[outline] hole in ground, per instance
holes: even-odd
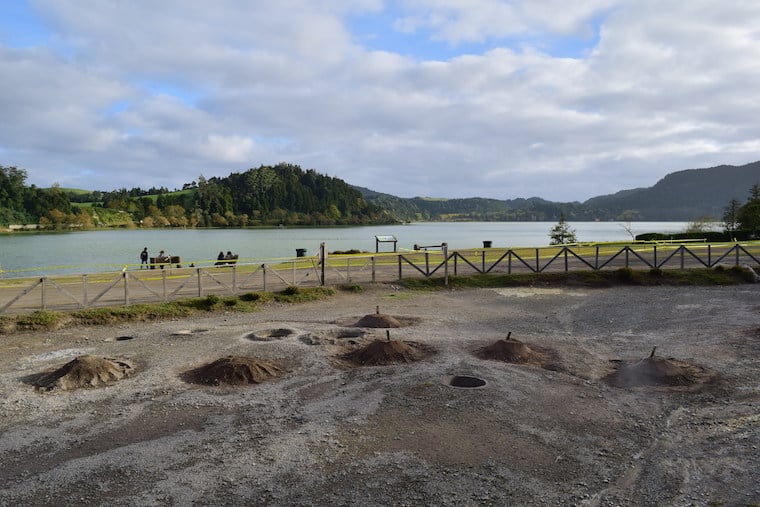
[[[280,339],[285,338],[295,333],[292,329],[282,328],[278,328],[276,329],[271,329],[248,333],[245,337],[246,338],[253,341],[268,341]]]
[[[464,388],[476,388],[485,386],[486,381],[480,378],[471,376],[455,376],[450,379],[449,384],[450,386]]]

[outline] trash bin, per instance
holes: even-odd
[[[483,248],[491,248],[492,246],[492,241],[483,241]]]
[[[307,249],[303,248],[300,248],[296,249],[296,256],[299,257],[304,257],[306,253]]]

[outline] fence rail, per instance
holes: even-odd
[[[760,243],[698,244],[645,244],[570,246],[557,246],[529,249],[480,248],[450,251],[444,242],[439,249],[386,253],[346,255],[327,255],[323,243],[317,257],[302,257],[268,263],[244,263],[232,265],[156,270],[126,270],[119,272],[19,279],[0,279],[0,314],[50,309],[64,310],[160,301],[210,295],[234,295],[248,292],[277,290],[290,286],[340,285],[344,284],[390,282],[406,277],[422,277],[443,276],[447,283],[449,275],[535,273],[554,271],[618,269],[624,267],[647,269],[671,269],[712,268],[720,264],[741,265],[760,265]]]

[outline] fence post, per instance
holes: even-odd
[[[429,275],[429,252],[426,251],[425,254],[425,276],[428,277]]]
[[[708,243],[708,260],[707,265],[708,263],[708,268],[710,268],[712,267],[711,256],[711,244]]]
[[[166,301],[167,299],[167,283],[166,276],[167,278],[167,273],[166,269],[161,271],[162,275],[162,282],[163,300]]]
[[[376,283],[376,256],[372,256],[371,259],[371,279],[372,283]]]
[[[454,275],[457,275],[458,271],[458,255],[455,254],[454,259]]]
[[[444,285],[448,287],[448,247],[446,242],[442,243],[442,250],[444,257]]]
[[[263,277],[263,291],[266,292],[267,290],[267,268],[265,263],[261,265]]]
[[[129,291],[128,276],[128,272],[124,271],[122,274],[123,279],[124,283],[124,304],[127,305],[129,304]]]
[[[295,258],[292,262],[292,285],[295,286],[296,286],[296,266],[297,262]]]
[[[512,268],[512,251],[511,248],[508,252],[508,274],[510,274],[511,276]]]
[[[540,272],[539,250],[538,248],[537,248],[536,247],[535,252],[536,268],[536,272]]]
[[[325,242],[321,242],[320,245],[321,270],[321,278],[320,285],[323,286],[325,285],[325,271],[326,257]]]
[[[680,249],[680,269],[683,270],[685,266],[685,247],[681,246]]]
[[[630,247],[626,246],[625,249],[625,268],[629,268],[629,257]]]
[[[657,261],[657,247],[656,243],[653,247],[653,256],[654,266],[655,268],[659,268]]]
[[[398,265],[398,280],[401,280],[402,278],[402,264],[401,255],[400,253],[397,257]]]
[[[87,279],[87,275],[83,273],[82,277],[83,289],[82,287],[83,297],[83,305],[86,309],[88,305],[88,295],[87,288],[88,290]]]
[[[232,285],[233,295],[237,293],[236,276],[236,264],[232,266]]]
[[[739,253],[740,255],[739,247],[738,243],[737,243],[734,248],[735,248],[735,262],[736,266],[739,266],[740,260],[740,258]]]
[[[481,249],[481,274],[484,274],[485,272],[485,262],[486,252],[484,248],[482,251]]]
[[[595,250],[595,260],[594,269],[597,270],[598,270],[599,262],[599,245],[596,245]]]
[[[196,269],[197,282],[198,286],[198,297],[202,297],[202,276],[201,269],[200,267]]]
[[[350,258],[347,258],[347,282],[349,283],[351,282],[350,267]]]
[[[568,272],[568,248],[566,247],[563,248],[564,258],[564,264],[565,272]]]
[[[42,277],[40,280],[41,284],[41,310],[45,310],[46,308],[46,277]]]

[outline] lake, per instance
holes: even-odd
[[[317,255],[320,243],[325,242],[328,252],[356,249],[375,253],[375,236],[396,236],[398,251],[411,250],[416,245],[439,245],[445,241],[450,249],[482,247],[484,241],[491,241],[493,247],[536,247],[548,245],[549,231],[557,222],[463,222],[459,223],[423,222],[399,225],[319,228],[231,229],[153,229],[81,231],[54,233],[13,233],[0,235],[0,277],[23,277],[56,274],[87,273],[139,268],[139,253],[146,246],[152,258],[162,249],[169,255],[181,256],[183,266],[213,264],[219,251],[238,253],[241,262],[266,261],[296,257],[296,249],[306,249],[306,255]],[[650,232],[673,233],[684,231],[688,224],[684,222],[569,222],[570,227],[575,230],[579,242],[621,241],[632,239],[624,225],[635,234]],[[380,243],[380,252],[393,251],[393,243]]]

